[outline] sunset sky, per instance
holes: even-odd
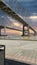
[[[21,5],[22,8],[25,8],[27,12],[27,15],[28,15],[29,24],[32,25],[33,28],[37,31],[37,0],[16,0]],[[19,24],[17,20],[13,19],[6,14],[2,10],[0,10],[0,20],[1,22],[0,22],[0,26],[3,23],[3,25],[11,26],[12,27],[17,29],[21,29],[22,30],[22,25],[20,23]],[[24,14],[21,12],[21,15],[23,15],[21,17],[23,16],[24,19],[25,19],[25,17]],[[9,0],[2,0],[7,2],[9,2]],[[12,2],[12,0],[10,0]],[[15,0],[13,0],[14,2]],[[17,10],[17,12],[19,11]],[[18,14],[20,16],[20,14]],[[4,21],[2,22],[2,21]],[[30,21],[31,20],[31,21]],[[4,22],[4,23],[3,22]],[[14,31],[13,32],[14,32]]]

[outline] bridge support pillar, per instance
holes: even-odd
[[[28,37],[30,33],[29,30],[29,24],[28,26]]]
[[[0,29],[0,37],[1,35],[1,27]]]
[[[34,32],[34,37],[37,33],[35,32]]]
[[[22,36],[29,36],[29,26],[27,25],[24,26],[23,24],[23,32]]]
[[[22,36],[24,36],[24,24],[23,27],[23,31]]]
[[[4,35],[6,35],[6,27],[4,27]]]

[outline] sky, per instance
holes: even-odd
[[[37,32],[37,0],[16,0],[19,3],[19,5],[21,5],[21,8],[24,8],[27,11],[27,16],[29,14],[29,16],[28,16],[31,21],[31,22],[29,22],[31,24],[32,21],[32,25],[34,29],[36,29]],[[14,20],[8,16],[6,18],[7,21],[10,21],[10,23],[12,23],[12,20]],[[15,26],[12,26],[16,28],[18,27],[19,30],[19,26],[18,23],[16,24],[16,23],[13,23]],[[22,11],[21,11],[21,15],[23,15],[24,18],[24,13],[22,13]],[[9,0],[2,0],[7,2],[9,2]],[[17,12],[19,11],[16,8]],[[12,7],[12,4],[11,4],[11,7]],[[8,22],[8,25],[9,25],[9,22]],[[16,20],[13,21],[15,22]],[[12,0],[10,0],[12,2]],[[15,0],[13,0],[14,2]],[[20,12],[19,12],[20,15]],[[20,9],[19,10],[20,11]],[[9,3],[8,4],[9,4]],[[14,9],[14,8],[13,9]],[[23,10],[23,9],[22,9]],[[5,16],[4,16],[5,17]],[[8,17],[8,18],[7,18]],[[10,24],[11,25],[11,24]],[[17,27],[16,26],[17,26]]]
[[[22,30],[22,24],[20,23],[19,25],[19,22],[13,18],[12,18],[6,14],[6,13],[1,10],[0,11],[0,25],[2,25],[6,27],[6,26],[9,27],[14,28],[15,30],[15,28],[19,30]],[[22,32],[14,30],[6,29],[6,33],[5,34],[8,34],[8,35],[12,34],[15,35],[13,34],[19,35],[20,33],[20,36]],[[4,29],[2,29],[1,32],[1,34],[4,34],[4,33]]]
[[[22,6],[27,8],[31,13],[31,14],[36,13],[37,13],[37,0],[18,0],[19,2]]]
[[[30,15],[29,18],[30,18],[32,22],[34,27],[37,27],[37,0],[18,0],[19,2],[22,6],[22,7],[26,8],[27,12],[28,10]]]
[[[10,8],[23,17],[24,20],[25,18],[25,21],[29,22],[30,25],[37,27],[37,0],[2,0],[5,1],[5,2]],[[30,20],[29,20],[26,18],[24,17],[27,17],[28,15],[28,17]],[[29,21],[31,20],[31,22]],[[32,22],[32,24],[30,23]],[[23,13],[22,14],[22,12],[23,12]]]

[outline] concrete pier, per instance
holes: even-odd
[[[29,26],[27,25],[28,26],[23,25],[23,32],[22,36],[29,36],[29,32],[30,34],[29,30]]]
[[[0,37],[1,35],[1,27],[0,29]]]

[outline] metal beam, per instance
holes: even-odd
[[[22,32],[22,30],[17,29],[6,26],[7,27],[3,26],[0,26],[1,29],[4,29],[2,28],[7,29],[5,28],[13,30],[20,31]]]
[[[5,27],[8,29],[19,31],[23,32],[22,31],[22,30],[17,29],[9,27]]]

